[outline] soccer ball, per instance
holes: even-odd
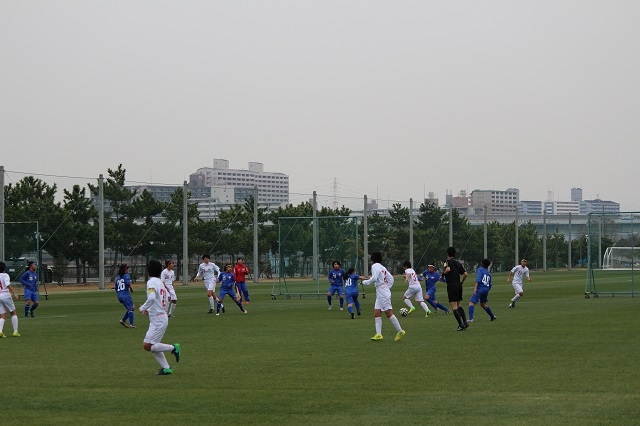
[[[400,315],[403,316],[403,317],[408,315],[409,310],[406,308],[404,307],[399,310]]]

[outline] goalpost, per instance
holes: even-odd
[[[37,271],[40,287],[39,291],[40,295],[48,299],[48,294],[46,286],[46,282],[50,279],[50,273],[48,268],[43,264],[42,253],[40,249],[40,241],[41,237],[39,231],[38,222],[0,222],[0,243],[4,256],[3,260],[6,266],[6,272],[9,276],[11,282],[17,282],[28,266],[28,262],[33,261],[37,262]],[[20,291],[21,285],[15,287],[16,291]]]
[[[288,299],[295,295],[300,297],[310,296],[319,298],[327,293],[329,285],[327,277],[334,261],[339,261],[346,272],[351,266],[358,272],[359,265],[358,250],[358,221],[356,217],[340,216],[319,216],[314,219],[313,217],[282,217],[278,219],[278,252],[272,262],[272,268],[275,272],[272,290],[272,300],[279,296],[284,296]]]
[[[592,213],[588,215],[587,230],[587,276],[585,288],[585,298],[596,297],[600,295],[627,295],[633,297],[640,292],[636,271],[640,271],[640,212],[621,212],[619,213]]]
[[[613,246],[607,248],[603,257],[603,269],[627,270],[631,270],[640,268],[640,247],[619,247]]]

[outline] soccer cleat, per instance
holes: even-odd
[[[449,314],[450,314],[450,312],[452,311],[448,310],[444,313]]]
[[[406,315],[408,315],[412,314],[415,310],[416,309],[415,307],[411,307],[409,310],[408,314]]]
[[[373,336],[370,340],[375,341],[379,341],[383,340],[383,336],[381,334],[377,334]]]
[[[340,311],[343,311],[344,310],[343,307],[340,307]]]
[[[129,327],[123,320],[118,321],[120,322],[120,324],[126,328],[130,328]]]
[[[155,374],[158,375],[169,375],[173,373],[173,370],[170,368],[162,368]]]
[[[30,314],[31,318],[34,318],[34,314],[33,311],[30,311]]]
[[[457,331],[464,331],[465,329],[464,325],[459,325],[457,329]]]
[[[6,334],[5,336],[4,334],[0,332],[0,338],[6,338]]]
[[[463,324],[465,330],[470,327],[469,326],[468,322],[466,322],[464,323]]]
[[[174,349],[170,352],[175,355],[176,361],[176,362],[180,362],[181,348],[180,344],[176,343],[172,346],[174,346]]]
[[[394,340],[397,341],[401,340],[406,333],[406,331],[402,330],[401,331],[397,333],[396,338],[395,336]]]
[[[361,315],[361,311],[358,310],[357,313],[358,317],[359,316]]]
[[[138,328],[134,325],[129,325],[129,328]]]
[[[473,319],[469,319],[468,322],[472,322],[475,320]]]
[[[226,306],[222,305],[221,306],[222,313],[225,313],[226,312],[225,307]]]
[[[16,331],[13,333],[13,337],[20,337],[20,333],[19,335],[18,331]]]
[[[353,312],[349,315],[351,315],[351,319],[355,319],[355,316]]]
[[[247,310],[243,310],[243,313],[246,314],[249,312]]]
[[[510,305],[509,303],[509,308],[515,308],[516,304],[515,301],[511,301]]]
[[[218,316],[221,314],[217,312],[216,311],[215,315]]]
[[[332,309],[332,305],[329,305],[328,310],[331,311]]]
[[[497,317],[495,316],[494,315],[491,319],[491,321],[497,320]]]
[[[212,308],[207,312],[211,314],[212,313],[214,313],[214,309]]]

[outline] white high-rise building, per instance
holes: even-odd
[[[258,202],[260,206],[275,208],[289,204],[289,176],[285,174],[276,172],[265,172],[263,164],[256,162],[248,162],[248,169],[229,169],[229,161],[224,159],[213,159],[213,167],[202,167],[189,176],[189,186],[201,187],[203,186],[212,188],[211,196],[214,200],[208,202],[209,206],[207,210],[212,211],[211,203],[218,204],[221,209],[234,204],[243,204],[247,198],[254,196],[255,187],[258,189]]]

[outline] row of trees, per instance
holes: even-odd
[[[39,248],[54,257],[54,270],[63,270],[70,264],[74,265],[76,282],[83,281],[86,267],[98,267],[98,213],[90,196],[98,193],[97,185],[88,184],[86,188],[79,185],[63,190],[62,202],[56,202],[57,187],[29,175],[17,183],[5,186],[5,223],[37,221],[39,225]],[[105,217],[105,247],[113,253],[113,266],[132,257],[182,258],[183,188],[178,186],[168,202],[158,202],[146,189],[139,194],[134,190],[125,187],[126,170],[121,165],[109,170],[104,186],[104,198],[113,211]],[[253,257],[253,199],[247,199],[245,203],[221,212],[216,220],[204,221],[199,218],[196,204],[188,203],[188,248],[195,264],[200,253],[209,252],[218,257],[227,256],[230,261],[241,255],[250,261]],[[387,264],[397,269],[404,260],[409,258],[410,220],[409,208],[394,204],[387,217],[374,213],[368,216],[368,252],[383,251]],[[449,212],[427,202],[420,205],[413,226],[414,262],[416,267],[443,260],[449,241]],[[268,275],[272,264],[269,254],[275,255],[279,250],[278,219],[282,217],[312,217],[314,206],[306,202],[296,206],[290,204],[272,211],[258,210],[258,250],[262,260],[259,270]],[[454,209],[452,214],[453,240],[461,258],[471,265],[483,258],[484,244],[484,227],[473,226]],[[488,226],[488,254],[497,269],[503,270],[513,265],[515,253],[515,224],[502,225],[492,221]],[[542,238],[531,223],[519,225],[519,255],[529,259],[531,265],[542,264]],[[547,261],[550,267],[565,267],[568,260],[568,244],[563,235],[556,233],[547,236]],[[15,258],[24,254],[33,243],[33,235],[12,235],[8,232],[5,236],[5,256]],[[586,236],[572,240],[572,264],[586,256]],[[349,216],[352,212],[347,208],[332,209],[320,207],[316,216]],[[292,248],[297,256],[310,259],[313,249],[304,237],[306,243]],[[361,238],[365,231],[360,220],[358,234]],[[362,265],[362,241],[358,253]],[[605,248],[611,243],[604,238],[602,244]]]

